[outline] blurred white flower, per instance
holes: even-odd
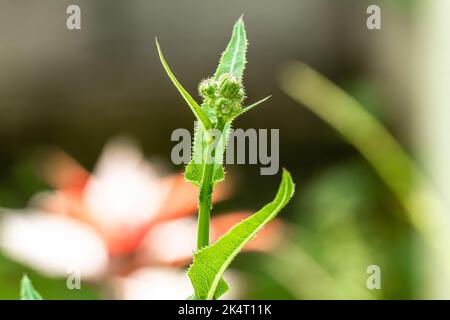
[[[114,280],[115,291],[118,292],[118,298],[125,300],[185,300],[193,294],[193,290],[185,271],[181,269],[158,267],[142,268],[123,278],[118,278]],[[228,271],[224,276],[224,278],[230,286],[230,290],[221,297],[221,299],[236,299],[242,294],[244,286],[242,285],[245,280],[242,275],[235,271]]]
[[[36,211],[18,214],[10,213],[4,216],[0,225],[0,245],[1,249],[15,259],[33,267],[37,270],[48,275],[64,275],[68,267],[72,265],[79,269],[85,279],[90,279],[102,276],[107,269],[108,263],[108,254],[105,244],[95,231],[89,226],[74,219],[62,217]]]
[[[0,218],[0,248],[6,255],[47,275],[63,277],[67,276],[67,269],[79,269],[82,280],[110,282],[115,289],[114,296],[127,299],[138,297],[165,299],[175,297],[184,299],[192,293],[189,281],[182,268],[190,263],[196,242],[196,218],[188,217],[196,213],[198,189],[184,181],[184,177],[180,174],[161,177],[155,169],[145,158],[142,152],[131,140],[122,138],[113,140],[106,145],[92,175],[68,155],[60,151],[52,153],[42,168],[42,178],[56,191],[40,193],[31,199],[29,208],[20,212],[9,210]],[[250,215],[249,211],[214,216],[211,220],[211,240],[215,241],[236,223]],[[275,221],[246,246],[246,250],[268,250],[278,243],[281,223]],[[213,193],[213,203],[229,197],[229,178],[227,183],[220,183]],[[235,289],[240,286],[235,282]]]

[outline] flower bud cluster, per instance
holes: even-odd
[[[242,103],[245,97],[243,86],[241,80],[229,73],[221,75],[218,80],[211,78],[202,81],[199,86],[199,93],[204,99],[205,104],[211,108],[214,112],[216,117],[221,118],[230,118],[239,113],[242,108]]]

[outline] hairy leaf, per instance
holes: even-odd
[[[43,300],[40,294],[36,291],[32,285],[31,281],[28,277],[27,275],[23,275],[21,282],[21,288],[20,292],[21,300]]]
[[[216,300],[218,299],[229,290],[229,285],[224,281],[226,280],[220,279],[213,299]],[[188,296],[188,300],[205,300],[200,298],[199,298],[194,294],[189,297]]]
[[[278,192],[274,200],[265,206],[259,211],[235,226],[215,243],[198,251],[194,255],[194,260],[188,271],[195,293],[196,299],[206,299],[210,300],[218,297],[217,290],[222,290],[222,275],[231,262],[246,244],[255,237],[258,232],[279,213],[282,208],[288,203],[294,192],[294,184],[291,176],[288,171],[283,170],[282,179]]]
[[[250,105],[251,106],[244,107],[236,117],[241,115],[257,106],[262,103],[269,99],[272,96],[268,96],[264,98]]]
[[[215,166],[214,169],[213,179],[212,183],[215,184],[224,180],[224,175],[223,160],[224,154],[228,140],[229,133],[231,125],[231,122],[226,124],[222,132],[216,131],[218,132],[212,131],[210,135],[218,139],[219,137],[218,143],[214,144],[215,150],[214,158],[208,158],[208,154],[210,150],[208,147],[207,137],[205,137],[205,132],[196,124],[192,154],[192,158],[185,170],[185,180],[199,186],[202,180],[203,172],[203,168],[206,161],[214,161]]]
[[[234,25],[232,35],[228,45],[225,50],[222,54],[218,67],[213,77],[217,80],[222,74],[226,73],[230,73],[234,75],[239,78],[242,78],[245,67],[246,62],[247,40],[244,22],[243,21],[243,17],[241,16]]]
[[[206,129],[210,129],[212,126],[211,122],[209,118],[205,112],[200,106],[182,86],[176,78],[170,69],[163,55],[159,44],[156,38],[155,40],[160,59],[163,65],[166,72],[173,83],[187,103],[191,109],[197,119],[202,125]]]

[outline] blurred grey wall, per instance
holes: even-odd
[[[154,38],[158,37],[169,64],[181,82],[195,95],[198,81],[213,73],[219,57],[229,38],[233,22],[244,12],[250,45],[245,79],[249,103],[270,94],[273,98],[257,112],[250,113],[236,124],[244,127],[280,128],[282,148],[285,157],[296,156],[300,153],[315,153],[315,158],[325,152],[334,152],[332,145],[337,142],[333,132],[315,117],[282,94],[277,85],[277,70],[284,62],[294,59],[305,61],[338,82],[370,73],[374,42],[385,36],[385,31],[370,33],[365,27],[367,1],[297,0],[270,1],[266,0],[234,1],[164,1],[160,0],[100,1],[20,1],[5,0],[0,3],[0,143],[5,154],[14,154],[24,147],[40,144],[57,144],[82,158],[91,159],[110,134],[129,132],[142,140],[148,152],[167,154],[169,134],[176,127],[192,127],[192,116],[162,70],[155,51]],[[65,26],[66,6],[77,3],[81,8],[82,30],[68,31]],[[328,143],[330,148],[316,147]]]

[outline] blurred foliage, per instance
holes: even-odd
[[[412,246],[413,232],[409,225],[387,212],[402,210],[391,196],[384,191],[381,182],[365,164],[360,161],[353,161],[333,166],[322,173],[302,189],[295,208],[298,226],[293,234],[293,242],[277,255],[277,259],[269,262],[271,274],[287,287],[299,299],[319,298],[324,299],[340,299],[347,298],[362,299],[385,298],[405,299],[413,296],[414,277]],[[382,290],[370,290],[366,289],[367,267],[373,264],[380,266],[382,275]],[[275,272],[278,268],[282,272]]]
[[[19,299],[20,291],[20,281],[24,273],[25,273],[32,279],[34,287],[40,292],[44,299],[49,300],[55,299],[58,300],[73,300],[98,299],[99,295],[96,289],[87,284],[83,283],[80,290],[68,290],[66,284],[66,279],[52,279],[39,274],[30,269],[13,262],[2,255],[0,255],[0,299]]]
[[[35,163],[27,157],[23,159],[18,159],[16,163],[11,164],[6,168],[0,172],[0,207],[15,208],[23,208],[31,197],[38,192],[48,188],[36,175],[36,170]]]
[[[395,1],[389,0],[382,0],[380,4],[393,8],[402,14],[413,12],[413,11],[418,9],[419,5],[425,1],[429,1],[427,0],[393,0]]]
[[[274,89],[274,96],[265,117],[249,116],[247,123],[253,127],[281,128],[281,164],[297,169],[293,174],[298,190],[293,202],[282,214],[290,226],[285,246],[271,255],[248,253],[238,258],[233,266],[246,275],[246,297],[254,299],[368,298],[405,299],[416,297],[423,274],[414,252],[423,243],[404,216],[404,209],[372,168],[333,131],[275,89],[274,72],[285,60],[294,58],[315,63],[337,78],[348,80],[340,84],[374,116],[397,134],[396,121],[384,112],[395,106],[384,98],[382,88],[376,86],[371,63],[345,56],[350,52],[356,56],[354,43],[366,42],[368,38],[354,39],[355,34],[341,35],[346,20],[362,18],[342,13],[335,1],[302,1],[303,11],[292,2],[273,8],[249,1],[245,11],[253,27],[260,21],[259,29],[249,28],[267,42],[250,52],[257,62],[249,70],[249,82],[256,84],[252,97]],[[136,40],[142,31],[130,31],[133,24],[153,33],[159,28],[182,50],[186,49],[182,40],[190,35],[165,26],[173,21],[165,19],[165,13],[173,12],[172,4],[164,5],[157,4],[164,13],[152,19],[139,20],[123,25],[116,18],[124,19],[122,7],[111,5],[109,19],[103,28],[91,25],[97,32],[84,39],[80,48],[63,45],[83,59],[79,61],[68,60],[54,70],[30,69],[31,77],[19,68],[17,82],[20,99],[11,94],[11,106],[29,105],[29,110],[17,108],[11,132],[5,127],[0,140],[7,146],[0,155],[0,207],[23,208],[37,192],[49,188],[38,178],[31,155],[41,143],[62,147],[83,163],[93,164],[102,144],[112,132],[129,131],[141,138],[147,152],[168,155],[170,130],[187,124],[187,115],[172,105],[179,102],[170,87],[159,84],[160,73],[156,73],[157,58],[149,55],[152,42],[148,33],[143,37],[149,44],[149,49]],[[67,290],[66,279],[49,278],[11,260],[0,254],[0,299],[19,299],[20,278],[26,272],[44,299],[96,299],[110,296],[106,289],[82,282],[82,290]],[[269,199],[277,177],[260,179],[252,166],[231,166],[237,180],[238,195],[231,201],[215,207],[233,210],[251,204],[249,208],[258,208],[264,200]],[[389,11],[391,28],[406,26],[393,24],[416,11],[425,0],[375,1]],[[367,265],[380,265],[382,291],[366,289]],[[228,18],[240,13],[211,9],[224,13],[223,21],[214,21],[219,26],[229,24]],[[197,66],[192,59],[182,64],[176,52],[172,57],[178,68],[191,64],[193,69]],[[179,73],[188,75],[186,83],[200,76],[187,67]],[[196,27],[203,31],[205,23],[195,5],[190,4],[201,23]],[[192,46],[183,59],[198,55],[197,46]],[[198,41],[221,42],[214,36],[206,35]],[[31,62],[38,65],[57,59],[47,57]],[[279,37],[280,32],[300,37],[294,41],[289,37]],[[104,16],[99,3],[91,6]],[[36,72],[44,72],[49,79],[42,80]],[[206,50],[202,59],[216,56]],[[135,65],[121,64],[135,57]],[[180,11],[192,18],[192,12]],[[133,50],[124,49],[130,44],[134,45]],[[353,6],[354,1],[347,1],[347,7]],[[376,149],[379,141],[375,140],[372,146]],[[317,30],[317,36],[311,35],[311,30]],[[21,66],[26,58],[15,63]],[[276,47],[271,41],[281,41]],[[124,108],[110,108],[122,104]],[[135,10],[147,13],[157,11]],[[318,18],[310,13],[323,15]],[[63,78],[72,73],[76,76]]]

